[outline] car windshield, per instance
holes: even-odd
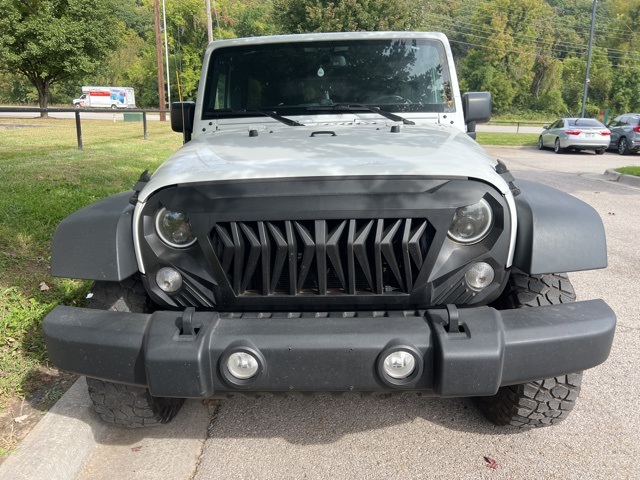
[[[348,106],[352,110],[358,106],[374,106],[390,112],[454,112],[449,73],[443,44],[438,40],[418,39],[376,39],[269,44],[221,48],[213,52],[208,72],[203,112],[203,119],[252,115],[265,110],[284,115],[313,111],[318,106],[317,113],[334,113],[340,109],[327,109],[328,106]]]
[[[600,122],[598,120],[585,118],[579,118],[577,119],[570,119],[568,122],[569,126],[584,127],[595,127],[604,128],[604,125]]]

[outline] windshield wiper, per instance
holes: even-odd
[[[336,111],[341,110],[350,111],[363,110],[378,114],[393,121],[401,122],[407,125],[415,125],[415,122],[412,121],[398,115],[382,110],[378,107],[375,107],[363,104],[353,103],[335,103],[325,106],[318,106],[308,107],[307,111],[319,110],[322,111],[332,110]]]
[[[286,125],[291,126],[303,126],[305,125],[295,120],[290,119],[282,116],[272,111],[260,110],[232,109],[221,109],[219,110],[211,111],[208,113],[215,115],[233,115],[240,114],[247,115],[258,114],[272,118]]]

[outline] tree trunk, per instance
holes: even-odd
[[[38,92],[39,108],[47,108],[49,99],[49,82],[46,80],[37,79],[35,83]],[[48,112],[44,111],[39,115],[43,118],[48,118]]]

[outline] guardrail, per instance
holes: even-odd
[[[150,109],[123,109],[77,108],[50,108],[28,107],[0,107],[0,113],[40,113],[44,112],[51,113],[74,113],[77,135],[78,149],[83,151],[83,145],[81,119],[81,113],[95,113],[107,115],[142,113],[143,137],[147,141],[147,113],[157,113],[161,115],[161,120],[164,120],[162,116],[167,114],[168,110]]]
[[[546,125],[548,125],[553,122],[544,122],[522,121],[491,121],[486,124],[492,126],[516,126],[516,133],[520,133],[520,127],[523,126],[539,127],[541,128]]]

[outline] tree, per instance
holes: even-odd
[[[274,0],[274,15],[276,22],[280,25],[282,33],[333,32],[347,31],[386,30],[409,30],[417,28],[419,21],[417,4],[408,0],[397,0],[392,2],[384,0]]]
[[[51,84],[68,79],[78,79],[94,70],[98,64],[118,43],[120,26],[112,12],[110,0],[95,2],[90,0],[0,0],[0,64],[7,72],[20,72],[37,89],[39,106],[45,109],[48,105]],[[47,113],[43,111],[42,116],[47,117]]]

